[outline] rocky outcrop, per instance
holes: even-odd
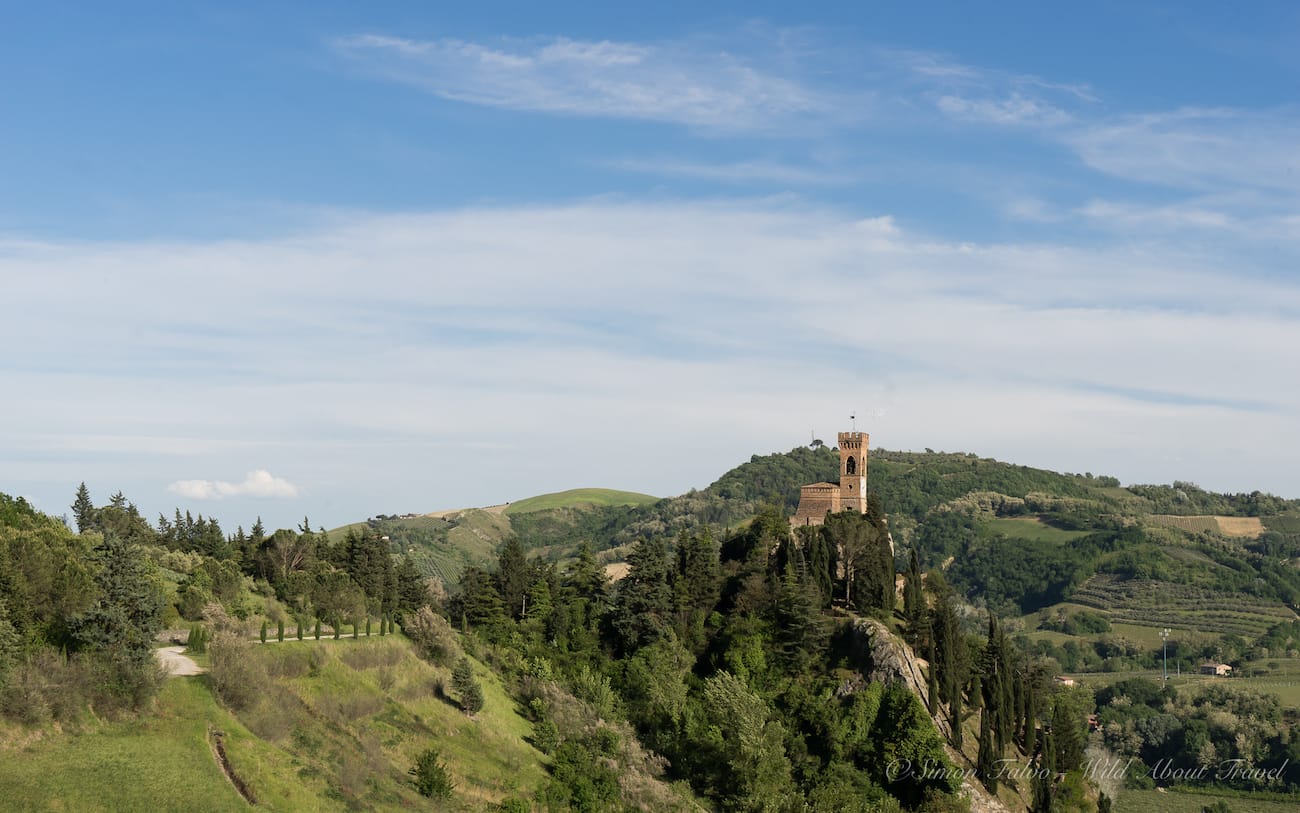
[[[928,708],[928,686],[925,669],[929,665],[922,659],[918,658],[907,643],[893,634],[878,620],[858,617],[853,623],[855,665],[867,682],[902,683]],[[974,778],[970,760],[956,750],[945,744],[949,759],[970,777],[963,781],[962,791],[970,797],[972,813],[1011,813],[1005,805],[992,795]],[[935,726],[946,742],[951,738],[951,723],[941,711],[934,719]],[[847,684],[841,687],[841,692],[852,692],[856,687]]]

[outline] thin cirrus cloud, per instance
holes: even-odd
[[[1065,139],[1088,165],[1107,174],[1164,186],[1198,189],[1251,188],[1284,192],[1290,195],[1300,192],[1300,121],[1289,111],[1188,108],[1175,111],[1127,116],[1097,123],[1069,134]]]
[[[655,157],[647,159],[630,158],[600,162],[601,166],[626,172],[673,176],[732,184],[769,183],[815,186],[837,186],[855,183],[857,179],[853,173],[803,166],[775,161],[761,160],[715,163],[691,161],[668,157]]]
[[[335,48],[367,72],[380,77],[406,83],[446,99],[499,108],[592,117],[625,118],[673,123],[709,130],[730,131],[780,127],[797,118],[805,122],[809,116],[830,116],[838,109],[828,94],[793,78],[764,71],[740,55],[725,51],[704,53],[674,44],[642,44],[557,38],[546,40],[504,40],[493,46],[456,39],[416,40],[364,33],[335,40]]]
[[[198,500],[217,500],[239,497],[272,498],[296,498],[300,492],[297,486],[287,480],[273,475],[268,470],[258,469],[247,474],[242,482],[235,483],[217,480],[179,480],[168,485],[167,490],[171,493],[184,498]]]

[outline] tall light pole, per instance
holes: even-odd
[[[1163,642],[1163,679],[1166,683],[1168,678],[1167,669],[1167,644],[1168,638],[1171,632],[1170,628],[1163,628],[1160,634]]]

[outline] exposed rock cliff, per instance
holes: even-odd
[[[922,659],[918,658],[907,643],[893,634],[878,620],[858,617],[853,624],[855,664],[869,682],[901,683],[907,686],[924,706],[928,707],[928,687],[924,668],[929,665]],[[962,791],[970,796],[972,813],[1011,813],[1004,803],[987,792],[983,785],[972,777],[963,781]],[[951,761],[969,775],[973,773],[973,766],[967,757],[945,744],[945,749]],[[946,715],[941,710],[934,720],[937,729],[947,742],[951,734],[951,725]],[[847,685],[844,690],[853,691]]]

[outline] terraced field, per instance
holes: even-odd
[[[1150,514],[1147,519],[1154,524],[1175,528],[1192,533],[1217,533],[1229,536],[1247,538],[1258,538],[1266,528],[1259,517],[1237,517],[1210,515],[1189,516]]]
[[[1149,627],[1166,627],[1202,632],[1235,633],[1247,636],[1258,636],[1280,621],[1295,620],[1295,614],[1280,604],[1241,594],[1219,592],[1192,586],[1145,580],[1121,580],[1099,576],[1089,580],[1070,597],[1072,602],[1096,609],[1107,611],[1111,621],[1129,623]]]

